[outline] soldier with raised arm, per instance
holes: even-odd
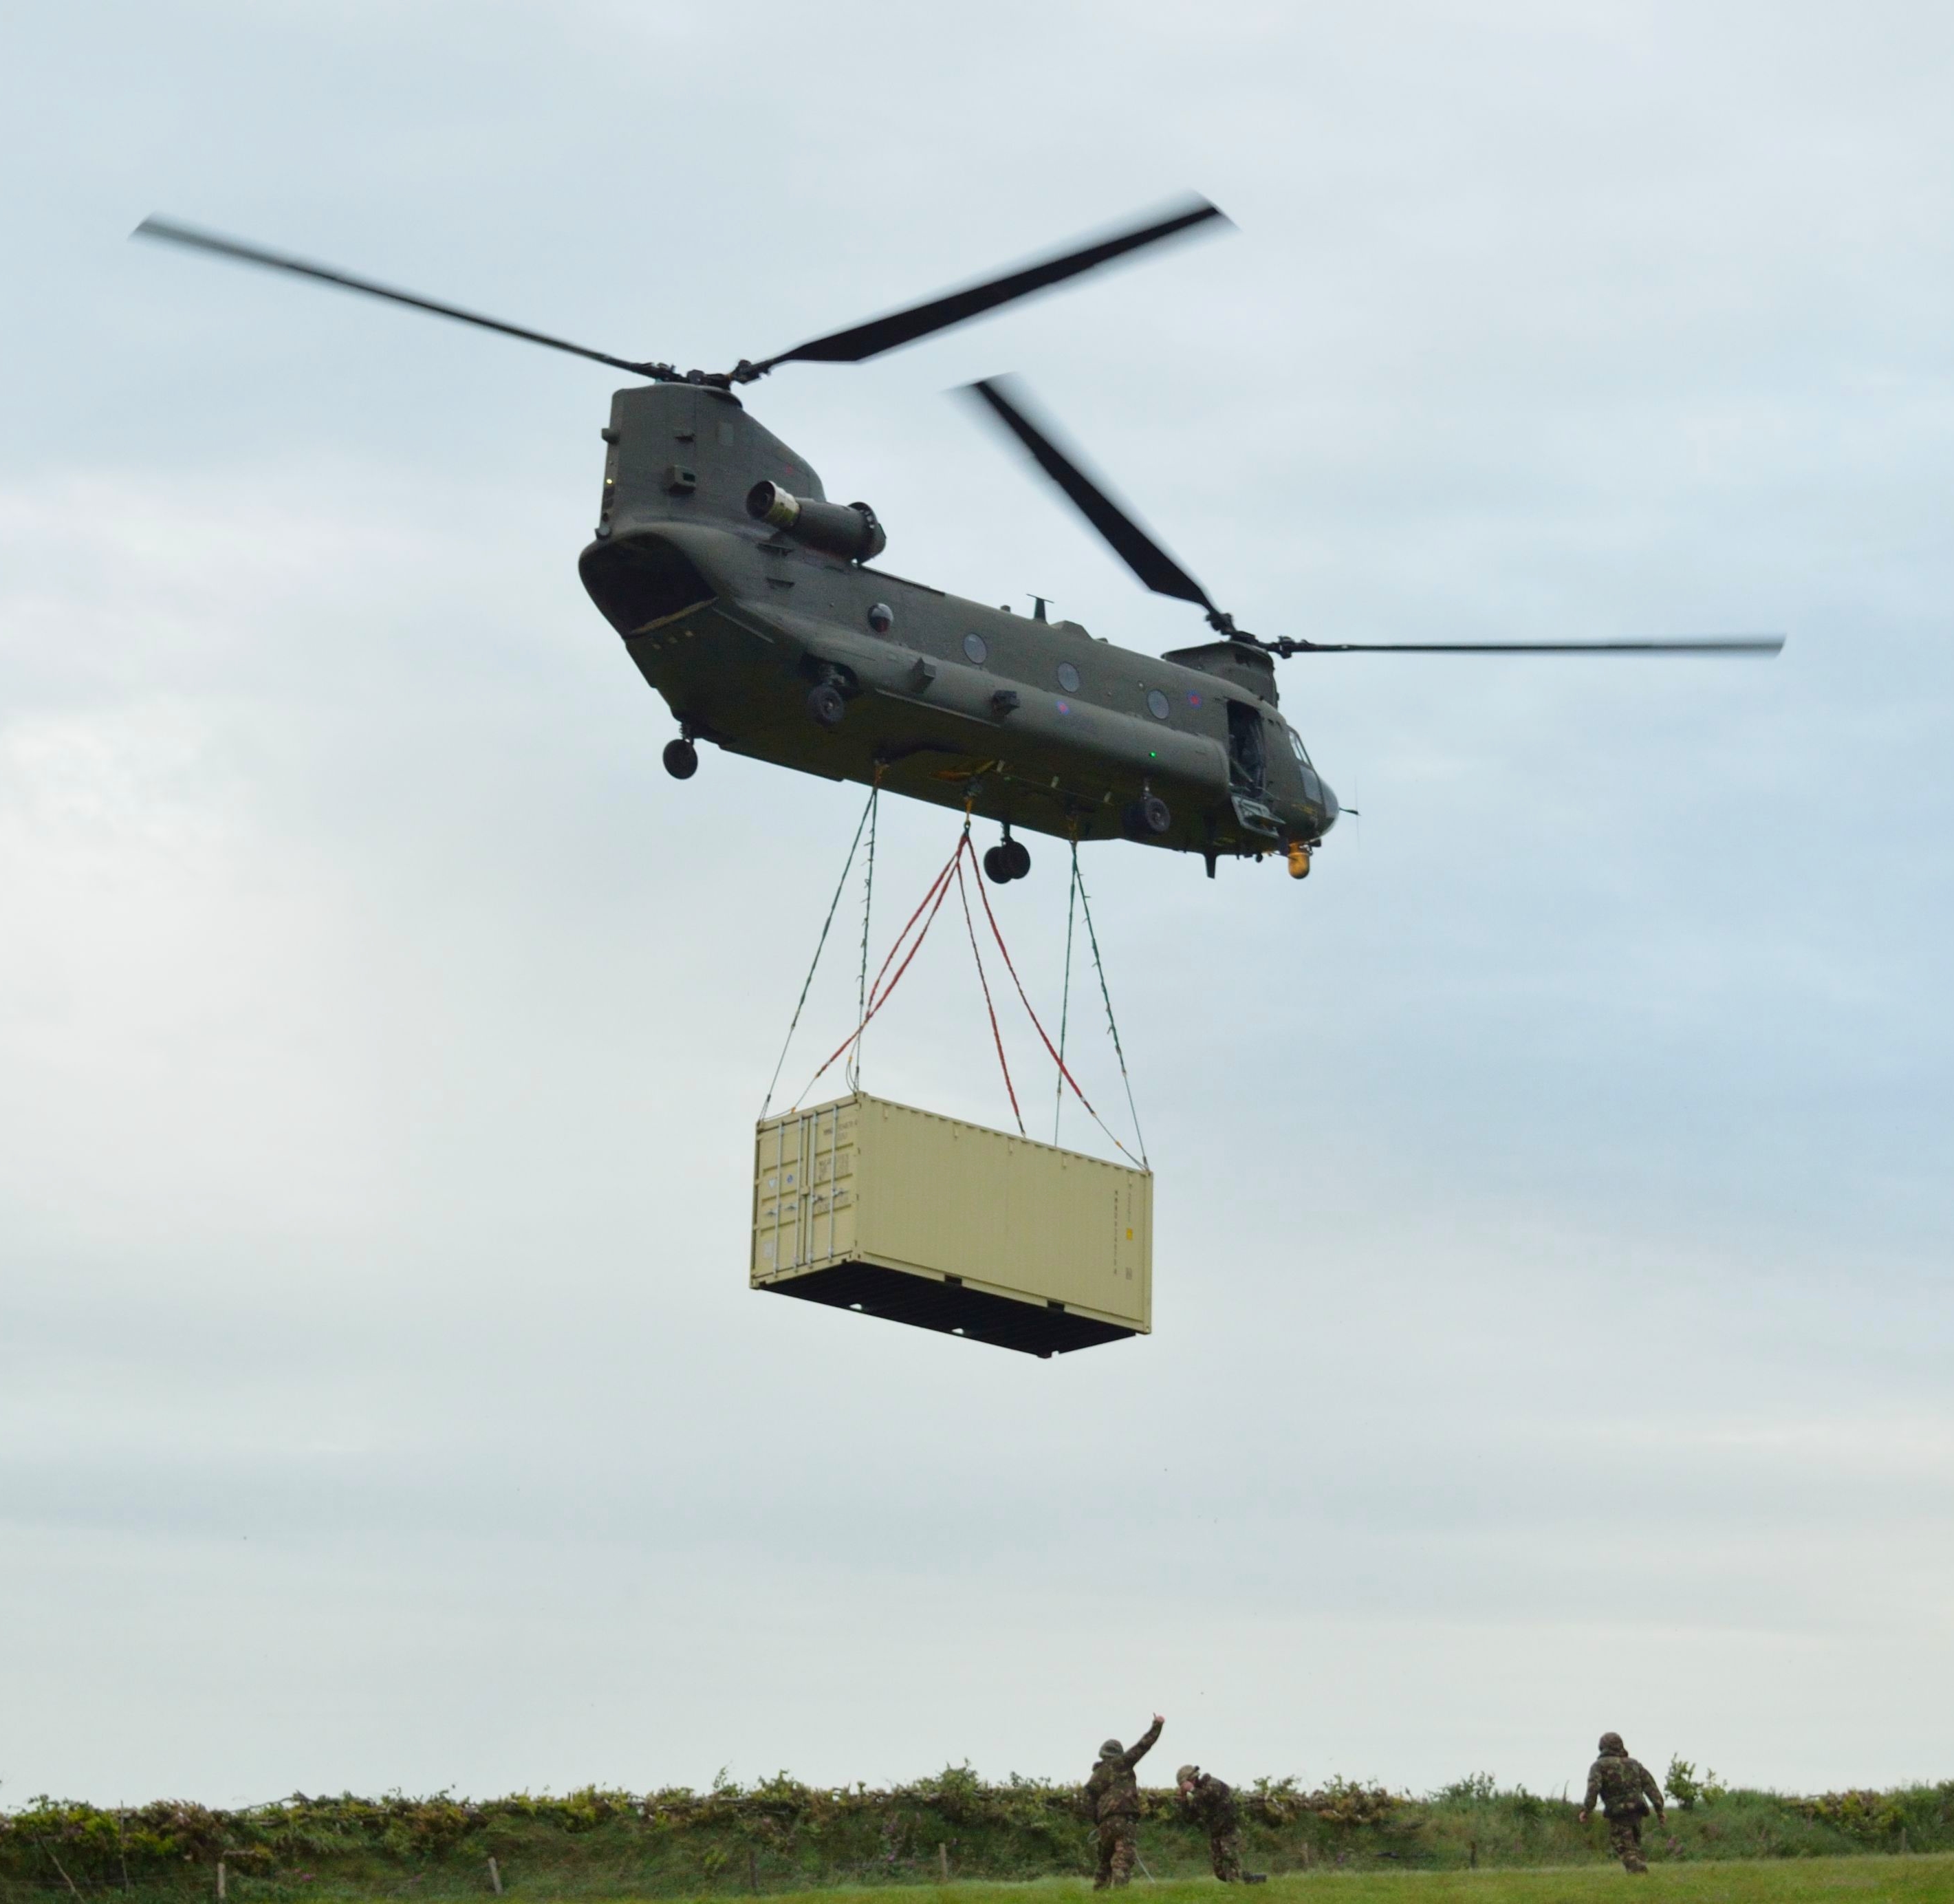
[[[1094,1887],[1097,1890],[1127,1885],[1137,1859],[1136,1833],[1140,1811],[1139,1786],[1134,1767],[1159,1739],[1164,1724],[1163,1716],[1156,1714],[1148,1730],[1129,1748],[1115,1738],[1106,1740],[1085,1788],[1085,1804],[1097,1830],[1098,1868]]]
[[[1629,1873],[1646,1874],[1648,1868],[1641,1846],[1641,1821],[1652,1810],[1659,1823],[1664,1821],[1664,1801],[1661,1788],[1645,1766],[1628,1755],[1621,1735],[1611,1732],[1603,1734],[1599,1742],[1599,1756],[1591,1768],[1579,1822],[1585,1825],[1599,1796],[1605,1809],[1612,1849]]]

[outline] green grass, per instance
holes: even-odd
[[[1265,1886],[1228,1895],[1268,1904],[1329,1904],[1327,1892],[1340,1904],[1949,1904],[1954,1898],[1954,1854],[1672,1864],[1633,1878],[1614,1864],[1503,1871],[1355,1873],[1330,1870],[1274,1877]],[[906,1887],[905,1896],[928,1904],[1086,1904],[1093,1894],[1084,1880],[1045,1880],[1019,1884],[962,1884]],[[1211,1880],[1149,1884],[1142,1877],[1131,1887],[1129,1904],[1219,1904],[1222,1888]],[[770,1893],[771,1904],[888,1904],[886,1888]],[[547,1890],[525,1894],[546,1904]],[[620,1896],[604,1904],[638,1904]]]
[[[1327,1888],[1342,1904],[1588,1904],[1588,1900],[1665,1899],[1682,1904],[1882,1904],[1887,1899],[1944,1904],[1954,1899],[1954,1855],[1672,1865],[1635,1879],[1613,1864],[1519,1871],[1351,1873],[1333,1870],[1275,1877],[1263,1887],[1230,1895],[1275,1904],[1317,1904]],[[940,1904],[1081,1904],[1093,1895],[1084,1880],[1046,1880],[1029,1884],[959,1884],[917,1887],[909,1894]],[[1142,1877],[1131,1887],[1131,1904],[1218,1904],[1222,1887],[1208,1880],[1149,1884]],[[774,1904],[887,1904],[886,1891],[825,1890],[778,1896]]]

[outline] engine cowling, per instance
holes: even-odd
[[[749,490],[745,502],[749,515],[807,547],[854,561],[865,561],[880,554],[887,545],[887,536],[870,505],[859,501],[847,505],[798,498],[771,480],[762,480]]]

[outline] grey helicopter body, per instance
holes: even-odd
[[[868,782],[1025,831],[1086,840],[1120,836],[1213,857],[1312,849],[1335,821],[1339,806],[1280,713],[1271,656],[1249,644],[1222,640],[1157,657],[1113,645],[1078,624],[968,601],[809,542],[830,524],[836,542],[879,539],[872,512],[834,507],[810,464],[758,423],[729,390],[669,383],[617,391],[612,402],[599,523],[579,564],[585,587],[683,729],[670,759],[689,774],[694,740],[827,778]],[[767,485],[804,505],[784,527],[755,517],[750,500]]]
[[[1169,239],[1227,223],[1213,205],[1196,199],[1180,211],[726,372],[679,372],[671,363],[635,361],[160,218],[145,219],[137,234],[357,291],[627,371],[645,381],[612,397],[598,522],[579,563],[584,586],[680,726],[664,761],[680,780],[698,770],[698,740],[811,775],[869,783],[998,822],[1004,837],[983,859],[993,880],[1022,877],[1030,859],[1014,828],[1084,841],[1118,837],[1203,856],[1211,877],[1220,859],[1281,854],[1299,878],[1340,810],[1280,709],[1273,661],[1306,652],[1522,653],[1776,652],[1776,636],[1616,641],[1372,643],[1264,638],[1239,628],[1004,379],[980,382],[970,391],[1148,588],[1200,608],[1215,639],[1155,658],[1093,636],[1082,626],[969,602],[872,566],[887,539],[872,507],[830,502],[812,466],[753,419],[735,392],[787,363],[861,363]]]

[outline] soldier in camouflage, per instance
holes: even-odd
[[[1123,1747],[1117,1738],[1106,1740],[1085,1788],[1085,1805],[1097,1830],[1098,1868],[1095,1890],[1127,1885],[1137,1860],[1137,1827],[1140,1814],[1139,1791],[1134,1767],[1158,1739],[1164,1723],[1162,1716],[1155,1714],[1150,1727],[1131,1748]]]
[[[1191,1764],[1180,1767],[1176,1774],[1176,1785],[1183,1811],[1190,1820],[1208,1834],[1214,1874],[1222,1882],[1261,1881],[1258,1877],[1244,1873],[1242,1865],[1239,1808],[1233,1789],[1222,1780]]]
[[[1659,1824],[1665,1821],[1663,1796],[1658,1783],[1642,1763],[1629,1756],[1619,1733],[1605,1733],[1598,1742],[1600,1755],[1591,1767],[1579,1821],[1585,1825],[1598,1796],[1605,1808],[1612,1849],[1629,1872],[1645,1874],[1648,1868],[1641,1846],[1641,1821],[1652,1810]]]

